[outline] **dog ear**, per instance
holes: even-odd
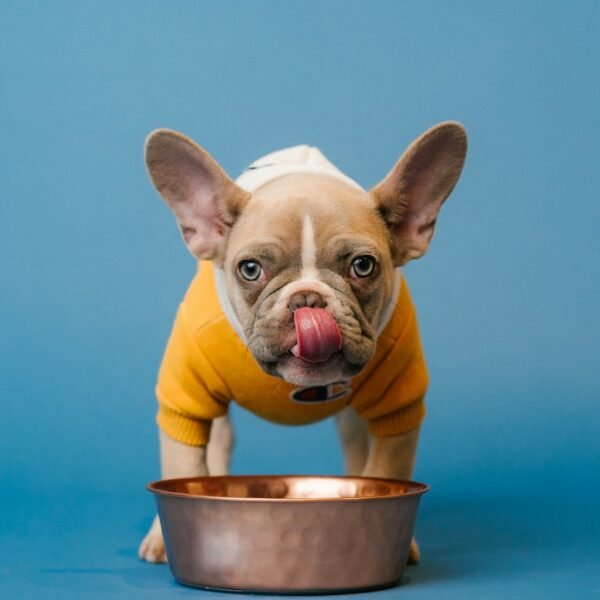
[[[377,203],[379,209],[391,232],[394,263],[398,266],[423,255],[427,250],[433,235],[437,216],[442,204],[449,195],[457,182],[461,173],[467,151],[467,135],[462,125],[456,122],[444,122],[435,126],[424,133],[412,143],[383,181],[374,187],[371,192]]]
[[[224,259],[225,240],[227,233],[249,199],[249,194],[236,185],[225,173],[209,154],[184,135],[168,129],[157,129],[148,136],[145,146],[145,160],[150,177],[156,189],[173,211],[185,242],[191,253],[198,258],[220,262]]]

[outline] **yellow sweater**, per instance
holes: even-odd
[[[375,354],[363,372],[351,380],[325,386],[301,388],[263,372],[234,330],[223,312],[217,295],[212,264],[203,261],[179,308],[159,372],[156,390],[159,406],[157,424],[167,435],[185,444],[203,446],[208,442],[211,420],[226,413],[231,400],[266,420],[285,425],[300,425],[312,423],[333,415],[350,404],[368,422],[370,433],[379,436],[395,435],[416,428],[425,416],[424,399],[428,379],[417,326],[415,312],[406,282],[402,282],[396,306],[388,323],[379,337]]]

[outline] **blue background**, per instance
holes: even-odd
[[[599,302],[600,4],[596,2],[38,2],[4,1],[0,10],[0,75],[1,79],[0,210],[0,371],[0,596],[7,598],[36,598],[216,596],[179,587],[166,569],[138,562],[135,551],[154,511],[144,483],[159,476],[152,386],[177,304],[195,270],[169,213],[149,184],[142,161],[142,141],[156,127],[178,128],[204,145],[232,176],[263,153],[300,142],[317,145],[344,170],[367,187],[379,181],[414,137],[440,120],[460,119],[470,132],[470,151],[463,177],[443,213],[430,254],[406,270],[418,308],[432,380],[416,476],[433,488],[423,501],[417,528],[424,556],[421,566],[408,569],[405,587],[373,594],[378,597],[497,598],[599,597],[600,536]],[[238,440],[233,472],[341,472],[341,458],[331,421],[296,430],[269,425],[235,410]]]

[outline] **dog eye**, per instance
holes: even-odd
[[[252,260],[245,260],[240,262],[238,266],[238,270],[242,278],[248,281],[254,281],[258,280],[262,273],[262,269],[261,265],[257,262]]]
[[[371,275],[375,267],[375,261],[372,257],[368,256],[360,256],[353,260],[351,266],[350,275],[356,277],[363,278]]]

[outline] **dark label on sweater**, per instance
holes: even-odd
[[[296,389],[289,395],[292,401],[304,404],[311,404],[322,403],[338,399],[347,395],[351,392],[350,381],[346,380],[325,385],[306,387]]]

